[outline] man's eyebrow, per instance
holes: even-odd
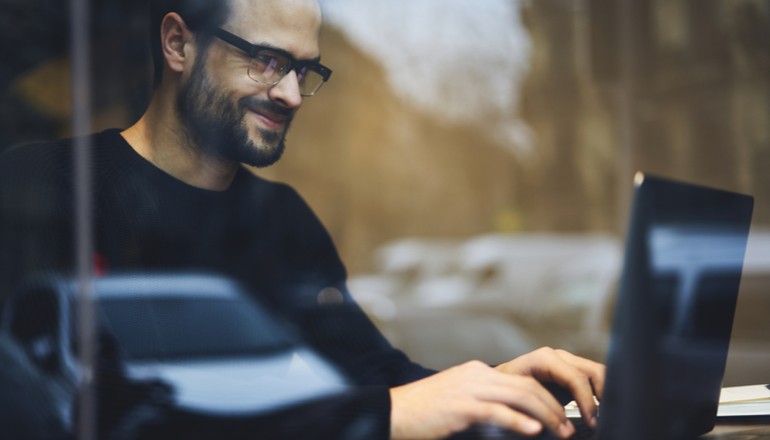
[[[305,63],[320,63],[321,57],[320,55],[316,56],[312,58],[306,58],[304,59],[295,57],[292,53],[283,48],[276,46],[266,42],[262,42],[258,43],[250,43],[252,45],[276,51],[288,55],[292,58],[298,62]]]

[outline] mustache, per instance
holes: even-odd
[[[254,97],[244,97],[239,102],[239,107],[242,113],[248,108],[284,117],[288,119],[292,119],[295,113],[295,109],[286,108],[271,101],[259,99]]]

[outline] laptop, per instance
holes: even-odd
[[[671,440],[692,439],[713,429],[715,421],[753,208],[753,197],[637,173],[620,286],[614,312],[607,361],[607,373],[604,394],[600,404],[598,429],[589,433],[577,432],[581,437],[603,440]],[[488,429],[483,438],[517,438]],[[538,438],[549,438],[547,433]]]

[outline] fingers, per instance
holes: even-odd
[[[480,423],[490,423],[530,437],[546,429],[560,438],[566,438],[574,432],[574,428],[565,415],[563,408],[556,400],[537,380],[530,376],[505,374],[479,362],[469,362],[415,382],[391,389],[391,438],[440,438]]]
[[[587,423],[595,427],[596,406],[593,397],[595,388],[599,396],[604,389],[604,367],[600,364],[578,357],[561,350],[541,349],[494,368],[477,361],[457,366],[415,382],[391,389],[391,438],[435,438],[444,437],[478,423],[491,423],[530,437],[546,429],[561,439],[574,434],[574,428],[567,418],[563,407],[541,382],[553,382],[569,390],[577,402]]]
[[[579,407],[583,420],[591,426],[595,428],[597,424],[597,407],[594,398],[594,394],[601,399],[604,385],[605,367],[601,364],[576,356],[563,350],[554,350],[555,355],[562,359],[566,365],[560,365],[554,372],[554,381],[569,389]]]
[[[594,398],[594,393],[600,398],[603,392],[604,386],[605,367],[601,364],[574,355],[564,350],[554,350],[550,348],[542,348],[501,366],[503,371],[515,374],[527,374],[545,382],[552,382],[569,390],[579,407],[583,418],[589,426],[595,427],[597,408]]]
[[[543,426],[539,421],[520,412],[514,411],[509,406],[493,403],[485,403],[479,406],[479,411],[483,412],[479,416],[479,420],[499,426],[527,436],[534,436],[542,432]]]
[[[476,388],[477,396],[482,401],[502,403],[507,410],[522,415],[522,411],[528,416],[537,420],[544,427],[559,437],[567,437],[575,431],[571,423],[566,417],[564,408],[542,384],[530,376],[508,375],[489,369],[490,373],[494,374],[491,381],[485,386]],[[503,424],[503,420],[496,419],[493,422],[507,428],[526,434],[518,425]]]
[[[558,349],[555,350],[556,354],[569,363],[570,363],[586,375],[590,379],[593,390],[597,398],[601,399],[603,395],[604,389],[606,369],[604,365],[572,354],[563,350]]]
[[[560,423],[544,423],[540,418],[518,410],[504,404],[493,402],[482,402],[477,405],[478,412],[475,416],[476,423],[488,423],[527,436],[534,436],[542,432],[544,427],[558,438],[567,438],[573,435],[575,431],[574,426],[566,419]]]

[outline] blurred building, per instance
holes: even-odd
[[[459,2],[419,2],[424,6],[405,8],[398,24],[380,25],[381,20],[398,20],[398,13],[378,2],[356,2],[356,19],[370,22],[353,26],[332,12],[323,35],[324,60],[336,70],[321,96],[308,101],[291,137],[286,160],[263,174],[293,183],[310,200],[332,232],[352,272],[370,269],[372,248],[402,236],[465,237],[487,232],[541,231],[623,233],[632,176],[636,169],[753,194],[758,200],[755,217],[758,225],[770,223],[770,175],[761,170],[770,160],[770,35],[770,11],[766,1],[677,1],[539,0],[515,2],[484,2],[496,13],[468,8],[454,15],[444,11]],[[475,109],[470,117],[451,119],[452,98],[437,101],[435,111],[426,110],[425,99],[415,99],[408,83],[402,91],[390,72],[406,59],[422,64],[437,52],[440,65],[454,47],[467,68],[450,72],[455,79],[444,93],[476,97],[467,101]],[[406,69],[444,80],[445,71]],[[515,135],[490,135],[490,131],[507,124]],[[482,52],[486,46],[504,60],[494,64]],[[363,26],[375,43],[355,42]],[[487,80],[490,72],[505,72],[507,82]],[[471,46],[458,43],[467,33],[480,53],[475,56]],[[427,52],[422,42],[428,34],[436,50]],[[453,33],[439,20],[458,20]],[[498,47],[525,52],[506,55]],[[389,51],[363,52],[390,45]],[[472,16],[487,13],[487,23]],[[392,57],[393,51],[412,55]],[[485,108],[477,98],[489,99]],[[485,29],[472,32],[480,22]],[[327,1],[329,8],[342,2]]]

